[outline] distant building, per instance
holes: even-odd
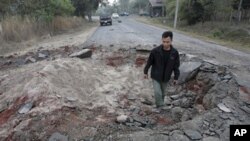
[[[164,0],[149,0],[149,11],[151,16],[155,17],[164,16],[165,14],[165,9],[164,11],[165,7],[163,1]]]

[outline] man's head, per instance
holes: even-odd
[[[170,47],[171,43],[172,45],[173,33],[170,31],[165,31],[162,35],[162,40],[163,46],[167,48]]]

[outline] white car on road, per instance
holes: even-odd
[[[119,14],[117,13],[113,13],[112,16],[113,19],[118,19],[119,18]]]

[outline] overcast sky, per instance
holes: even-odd
[[[112,4],[113,4],[114,0],[107,0]]]

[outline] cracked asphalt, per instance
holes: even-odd
[[[84,46],[94,45],[98,47],[99,46],[111,46],[119,48],[126,48],[141,47],[145,49],[151,49],[155,46],[161,44],[161,34],[168,29],[165,29],[150,25],[142,23],[137,21],[131,17],[120,17],[121,22],[120,24],[117,20],[113,20],[113,25],[101,26],[97,29],[95,33],[85,42]],[[228,66],[235,76],[239,84],[250,88],[250,57],[249,53],[242,52],[225,46],[220,45],[216,43],[195,38],[191,36],[185,35],[179,32],[174,32],[173,44],[180,52],[194,55],[205,60],[214,64],[223,65]]]

